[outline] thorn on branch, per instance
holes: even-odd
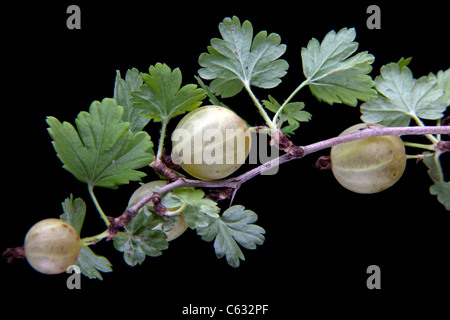
[[[25,258],[24,247],[18,247],[14,248],[7,248],[2,254],[2,255],[6,260],[9,263],[13,263],[11,262],[15,259],[23,259]]]
[[[322,156],[318,158],[313,167],[316,169],[323,170],[330,170],[332,167],[331,161],[331,157],[329,156]]]

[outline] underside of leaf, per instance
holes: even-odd
[[[416,80],[408,67],[399,63],[391,63],[381,67],[381,75],[375,78],[376,88],[380,95],[371,99],[361,105],[362,120],[369,123],[377,123],[387,126],[409,126],[411,119],[422,118],[422,119],[435,120],[442,118],[443,114],[446,110],[445,93],[443,89],[439,84],[435,75],[431,74],[422,77]]]
[[[247,249],[255,249],[257,245],[262,245],[265,239],[263,235],[266,230],[252,223],[257,222],[257,216],[253,211],[247,210],[242,206],[236,205],[229,208],[223,213],[221,217],[214,218],[210,218],[207,226],[197,228],[197,233],[202,236],[202,240],[211,241],[215,239],[214,243],[215,253],[218,258],[226,257],[228,264],[234,267],[240,266],[240,260],[245,260],[244,255],[239,245]]]
[[[212,39],[211,44],[208,48],[208,53],[203,53],[199,58],[199,63],[202,68],[199,71],[199,75],[204,79],[209,80],[213,80],[210,86],[210,90],[216,94],[225,98],[233,96],[240,92],[246,86],[254,86],[262,88],[272,88],[278,85],[288,69],[288,63],[284,60],[278,59],[286,51],[286,46],[281,43],[281,39],[278,34],[272,33],[268,35],[266,31],[261,31],[253,39],[253,27],[249,21],[244,21],[241,26],[240,20],[236,17],[226,19],[218,26],[223,39]]]
[[[374,56],[366,52],[361,52],[353,56],[358,47],[358,43],[354,41],[356,34],[355,29],[342,28],[338,33],[332,31],[327,34],[321,43],[317,40],[313,38],[308,44],[307,48],[302,48],[303,71],[312,93],[319,101],[323,101],[330,104],[337,103],[343,103],[350,106],[356,106],[359,100],[364,101],[371,97],[376,96],[376,92],[373,88],[374,84],[372,78],[368,75],[372,69],[371,65],[374,60]]]

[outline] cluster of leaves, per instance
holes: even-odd
[[[439,71],[437,75],[431,73],[418,79],[414,79],[411,71],[408,66],[412,58],[402,59],[397,63],[391,63],[386,65],[381,68],[381,74],[375,78],[375,87],[379,94],[374,98],[369,100],[361,105],[362,121],[369,123],[377,123],[387,126],[409,126],[412,119],[415,120],[419,125],[423,125],[420,119],[431,120],[438,120],[442,118],[446,109],[450,104],[450,69],[443,71]]]
[[[303,110],[306,105],[302,102],[292,102],[285,105],[282,113],[277,124],[281,129],[283,133],[289,137],[295,134],[295,130],[299,128],[301,122],[307,122],[311,120],[312,115],[308,112]],[[269,94],[268,99],[270,100],[262,100],[264,107],[275,114],[280,110],[281,106],[279,102]],[[289,125],[282,126],[286,120]]]
[[[316,98],[329,104],[340,103],[355,107],[359,101],[364,102],[361,107],[363,121],[381,123],[387,126],[409,125],[411,119],[422,125],[421,119],[440,120],[450,102],[450,71],[440,71],[437,76],[433,74],[414,80],[406,60],[384,66],[375,81],[369,75],[374,56],[366,52],[357,53],[356,30],[346,28],[328,33],[321,42],[313,38],[301,52],[305,79],[282,104],[270,95],[261,104],[252,91],[252,87],[269,89],[278,86],[289,67],[288,62],[280,58],[287,49],[278,34],[261,31],[254,36],[252,24],[234,17],[226,19],[218,26],[222,39],[212,39],[211,44],[199,58],[199,77],[211,81],[207,86],[197,77],[200,87],[194,84],[182,85],[181,71],[160,63],[150,66],[148,73],[142,73],[135,69],[128,70],[124,78],[117,72],[113,98],[92,102],[88,112],[80,112],[75,122],[76,127],[53,117],[46,118],[54,147],[65,168],[81,181],[87,183],[91,196],[106,224],[108,220],[95,199],[94,187],[114,188],[132,181],[140,181],[146,174],[142,169],[151,165],[153,160],[161,158],[165,132],[169,120],[199,107],[207,96],[214,104],[222,103],[217,99],[235,96],[245,89],[259,110],[269,128],[280,128],[288,136],[294,135],[301,123],[311,119],[311,114],[305,111],[304,102],[290,102],[300,89],[307,86]],[[215,254],[220,258],[225,256],[230,266],[237,267],[244,256],[240,248],[253,249],[264,242],[264,229],[254,224],[258,217],[255,213],[239,205],[232,206],[220,215],[216,203],[206,198],[202,190],[191,188],[180,188],[162,196],[162,202],[166,207],[185,206],[184,217],[189,227],[196,230],[204,241],[214,241]],[[168,247],[164,232],[153,228],[160,223],[173,224],[174,220],[167,221],[152,212],[151,208],[140,211],[114,239],[114,248],[124,253],[124,259],[131,266],[142,263],[146,256],[157,256]],[[111,272],[111,266],[106,258],[98,256],[88,247],[84,245],[78,263],[84,275],[101,279],[101,272]],[[435,184],[431,190],[449,211],[450,191],[449,182],[445,183],[438,155],[425,161]],[[63,203],[64,213],[62,218],[70,223],[80,232],[86,209],[83,200],[70,198]],[[150,136],[143,130],[152,121],[161,123],[162,130],[155,154]],[[431,140],[435,143],[441,138],[432,136]],[[272,119],[267,115],[267,110],[274,114]]]
[[[370,99],[361,105],[362,121],[369,123],[378,123],[385,126],[409,126],[412,119],[419,127],[424,125],[423,120],[436,120],[439,124],[447,108],[450,104],[450,69],[438,71],[437,75],[431,73],[416,80],[408,66],[412,58],[402,59],[397,63],[391,63],[382,67],[380,76],[375,78],[375,87],[379,94],[375,97]],[[430,194],[438,196],[438,201],[444,205],[446,209],[450,211],[450,181],[446,183],[439,158],[441,154],[438,150],[433,156],[424,158],[424,162],[428,168],[433,184],[430,188]],[[428,136],[432,144],[428,149],[433,150],[440,141],[440,137]],[[432,155],[428,150],[425,154]]]
[[[306,78],[281,106],[272,95],[262,102],[265,108],[276,114],[272,121],[288,136],[293,135],[301,122],[310,121],[311,114],[303,110],[306,105],[302,102],[289,102],[302,87],[308,85],[313,95],[319,100],[329,104],[340,103],[351,106],[357,106],[358,100],[365,102],[361,105],[362,121],[369,123],[377,123],[387,126],[410,126],[410,120],[414,119],[417,125],[424,125],[421,119],[430,120],[441,120],[450,102],[450,69],[416,79],[414,79],[408,65],[411,59],[402,59],[397,63],[391,63],[381,67],[381,75],[373,80],[369,74],[372,69],[371,65],[375,57],[367,52],[356,53],[359,44],[355,41],[356,33],[354,29],[344,28],[337,32],[331,30],[321,42],[313,38],[301,52],[303,71]],[[252,95],[250,87],[272,88],[278,85],[288,69],[287,61],[278,59],[286,49],[278,35],[273,33],[268,36],[266,31],[259,32],[253,39],[253,29],[247,20],[241,25],[237,17],[226,19],[218,26],[223,39],[212,39],[208,52],[201,55],[198,61],[202,67],[199,71],[200,77],[212,81],[209,88],[215,95],[226,97],[234,96],[244,88]],[[434,184],[429,191],[450,211],[450,183],[445,181],[439,160],[438,151],[432,161],[429,157],[425,163],[429,169]],[[440,141],[440,137],[428,136],[434,146]]]
[[[205,91],[192,84],[181,87],[181,73],[179,69],[171,70],[167,65],[159,63],[149,68],[149,74],[144,74],[135,69],[128,70],[124,80],[117,72],[114,98],[106,98],[101,101],[94,101],[87,112],[80,112],[75,121],[76,127],[66,121],[62,123],[54,117],[47,117],[48,131],[53,140],[53,145],[65,169],[72,173],[76,178],[87,184],[95,203],[94,187],[114,188],[132,181],[138,181],[147,175],[141,169],[152,164],[155,155],[150,137],[143,129],[152,119],[165,125],[174,117],[199,106],[206,96]],[[215,240],[215,248],[218,257],[226,256],[230,265],[237,267],[244,256],[237,243],[246,248],[254,248],[264,240],[262,228],[251,224],[256,220],[256,214],[248,210],[236,210],[233,206],[221,216],[216,203],[204,197],[204,191],[191,188],[181,188],[164,196],[162,203],[169,208],[174,203],[185,207],[184,217],[189,227],[199,230],[199,234],[207,241]],[[146,214],[143,209],[114,239],[114,246],[118,251],[123,252],[126,263],[132,266],[142,263],[146,256],[159,256],[168,246],[165,233],[159,230],[153,230],[164,218],[154,214]],[[100,272],[111,272],[111,265],[105,257],[98,256],[87,246],[83,246],[78,262],[82,273],[90,278],[102,278]],[[64,202],[64,219],[75,226],[79,233],[84,219],[86,206],[80,197],[73,201],[71,197]],[[211,228],[207,237],[203,235]],[[227,220],[228,215],[234,217]]]

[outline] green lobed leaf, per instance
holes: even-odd
[[[436,120],[442,118],[446,109],[448,97],[445,99],[445,93],[443,88],[449,86],[444,79],[449,76],[441,72],[440,77],[441,81],[438,83],[437,77],[431,73],[418,79],[414,79],[411,71],[407,66],[397,63],[391,63],[381,67],[381,75],[375,78],[376,88],[380,94],[361,105],[362,121],[369,123],[377,123],[387,126],[408,126],[412,118],[419,118],[431,120]]]
[[[99,271],[104,272],[112,272],[111,264],[107,258],[97,255],[89,248],[85,246],[83,246],[75,264],[79,266],[81,273],[91,279],[98,279],[103,280],[103,279]],[[62,204],[64,213],[59,217],[74,227],[77,232],[80,233],[84,220],[86,212],[86,203],[80,198],[73,199],[72,193]]]
[[[438,181],[434,181],[434,183],[430,188],[430,193],[433,195],[437,196],[438,200],[446,209],[446,210],[450,211],[450,182]]]
[[[450,68],[445,71],[442,70],[437,73],[437,81],[438,85],[444,92],[443,96],[441,98],[442,102],[446,107],[450,106]]]
[[[450,211],[450,182],[445,182],[442,177],[438,174],[437,166],[434,157],[425,157],[424,162],[428,168],[428,173],[430,177],[434,184],[430,187],[430,194],[437,196],[438,201],[446,208],[446,210]]]
[[[47,117],[48,131],[53,140],[52,143],[65,169],[72,173],[76,178],[92,187],[96,186],[116,189],[118,185],[140,180],[146,174],[136,170],[149,164],[153,158],[152,143],[148,134],[142,131],[133,134],[128,130],[130,123],[122,122],[123,108],[113,99],[104,98],[102,102],[94,101],[91,105],[88,112],[80,112],[75,122],[76,128],[66,122],[62,123],[54,117]]]
[[[153,230],[160,222],[160,220],[155,218],[153,214],[147,216],[142,209],[130,222],[125,228],[127,233],[121,233],[113,239],[115,249],[124,253],[124,259],[127,264],[131,266],[142,264],[147,256],[155,257],[161,255],[163,250],[168,248],[167,236],[162,230]]]
[[[398,64],[400,68],[407,67],[410,63],[412,59],[412,57],[406,58],[406,60],[403,56],[398,62]]]
[[[197,233],[202,236],[202,239],[209,242],[215,239],[214,244],[215,251],[218,258],[226,257],[228,264],[237,268],[240,264],[240,260],[246,260],[239,246],[240,245],[247,249],[255,249],[257,245],[262,245],[265,239],[263,235],[266,230],[252,223],[257,222],[257,216],[253,211],[247,210],[241,205],[235,205],[226,210],[220,218],[210,219],[210,223],[206,226],[197,228]]]
[[[193,84],[189,84],[181,87],[182,81],[182,75],[179,68],[172,70],[165,64],[158,63],[154,66],[150,66],[149,70],[149,74],[141,74],[144,82],[136,91],[131,92],[133,107],[141,109],[147,117],[156,121],[167,121],[175,116],[180,115],[188,111],[191,111],[201,105],[202,101],[206,96],[204,90]]]
[[[150,120],[148,117],[143,116],[144,112],[142,109],[139,109],[132,106],[131,92],[139,89],[143,82],[141,75],[137,69],[134,68],[127,71],[124,79],[121,78],[120,70],[117,70],[115,84],[114,94],[114,98],[118,104],[124,108],[124,112],[122,117],[122,121],[131,123],[129,129],[134,135],[140,131],[147,125]]]
[[[86,205],[82,198],[78,198],[74,199],[72,194],[70,194],[70,197],[65,199],[63,203],[62,202],[63,213],[60,217],[60,219],[65,221],[71,225],[80,234],[82,226],[84,222],[86,211]]]
[[[252,24],[248,21],[244,21],[241,26],[239,18],[235,16],[232,18],[225,18],[223,22],[219,24],[219,29],[222,39],[215,38],[211,40],[211,46],[208,47],[208,53],[202,53],[199,58],[199,63],[202,68],[199,71],[199,75],[204,79],[209,80],[213,80],[210,86],[211,91],[217,95],[221,95],[224,98],[233,96],[237,94],[246,86],[254,86],[262,88],[273,88],[282,82],[280,78],[284,76],[288,67],[288,63],[284,60],[278,58],[283,55],[286,50],[286,46],[281,43],[281,37],[275,33],[267,34],[267,31],[261,31],[253,39],[253,29]]]
[[[359,100],[364,101],[371,97],[376,96],[376,92],[373,88],[374,83],[372,79],[368,74],[372,69],[371,65],[375,57],[367,52],[361,52],[351,56],[358,49],[358,43],[354,41],[356,34],[354,27],[350,29],[344,28],[337,33],[333,30],[326,35],[321,43],[315,38],[309,41],[307,48],[302,48],[301,52],[303,65],[303,71],[313,95],[317,97],[319,101],[324,101],[330,104],[337,103],[343,103],[350,106],[356,106]]]
[[[311,119],[312,115],[308,112],[304,111],[305,104],[302,102],[289,102],[283,109],[279,117],[278,127],[282,127],[281,131],[289,137],[290,135],[294,134],[294,131],[300,126],[300,122],[307,122]],[[274,113],[278,111],[281,106],[271,95],[268,95],[269,100],[263,100],[262,103],[266,108]],[[287,121],[289,125],[283,127],[283,122]]]
[[[186,206],[184,212],[184,218],[188,226],[192,229],[200,227],[204,227],[208,225],[211,218],[217,218],[219,217],[218,213],[220,209],[217,205],[217,203],[211,200],[204,197],[204,192],[199,189],[195,189],[191,187],[184,188],[179,188],[173,191],[174,195],[178,197]]]
[[[227,108],[231,110],[231,108],[219,100],[215,94],[210,90],[209,86],[208,86],[202,81],[200,77],[196,76],[193,77],[197,80],[197,81],[199,85],[205,92],[207,96],[209,101],[212,105],[221,106]]]
[[[78,265],[82,274],[91,279],[96,279],[103,280],[102,274],[98,271],[105,272],[112,272],[111,264],[107,258],[98,255],[93,252],[89,247],[83,246],[81,249],[80,254],[75,264]]]

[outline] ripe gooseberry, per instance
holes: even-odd
[[[218,106],[206,106],[197,109],[187,114],[178,124],[172,135],[172,143],[173,145],[172,156],[173,161],[180,164],[183,169],[191,175],[199,179],[208,180],[214,180],[221,179],[228,176],[237,170],[245,161],[248,156],[251,143],[251,138],[249,130],[245,122],[236,114],[232,111],[226,108]]]
[[[351,191],[358,193],[369,194],[379,192],[390,187],[398,181],[405,170],[406,162],[405,147],[400,137],[396,136],[377,136],[353,141],[333,146],[331,150],[331,161],[333,174],[339,183],[344,187]],[[348,134],[362,130],[370,126],[383,127],[380,125],[363,123],[352,126],[340,134],[343,135]]]
[[[132,195],[129,201],[129,206],[136,204],[138,202],[151,192],[155,191],[155,187],[161,187],[165,185],[167,181],[161,180],[157,180],[145,184],[138,188]],[[167,241],[173,240],[177,238],[186,231],[187,227],[188,227],[183,215],[182,211],[177,221],[173,225],[170,230],[163,230],[167,236]],[[174,212],[180,208],[168,208],[166,212],[169,215]],[[154,229],[161,230],[163,224],[158,224]],[[151,202],[145,206],[151,206],[152,204]]]
[[[25,256],[29,264],[36,270],[45,274],[57,274],[66,271],[68,267],[75,263],[82,247],[81,240],[77,232],[71,225],[61,219],[50,218],[42,220],[31,227],[27,233],[25,239],[24,248]]]

